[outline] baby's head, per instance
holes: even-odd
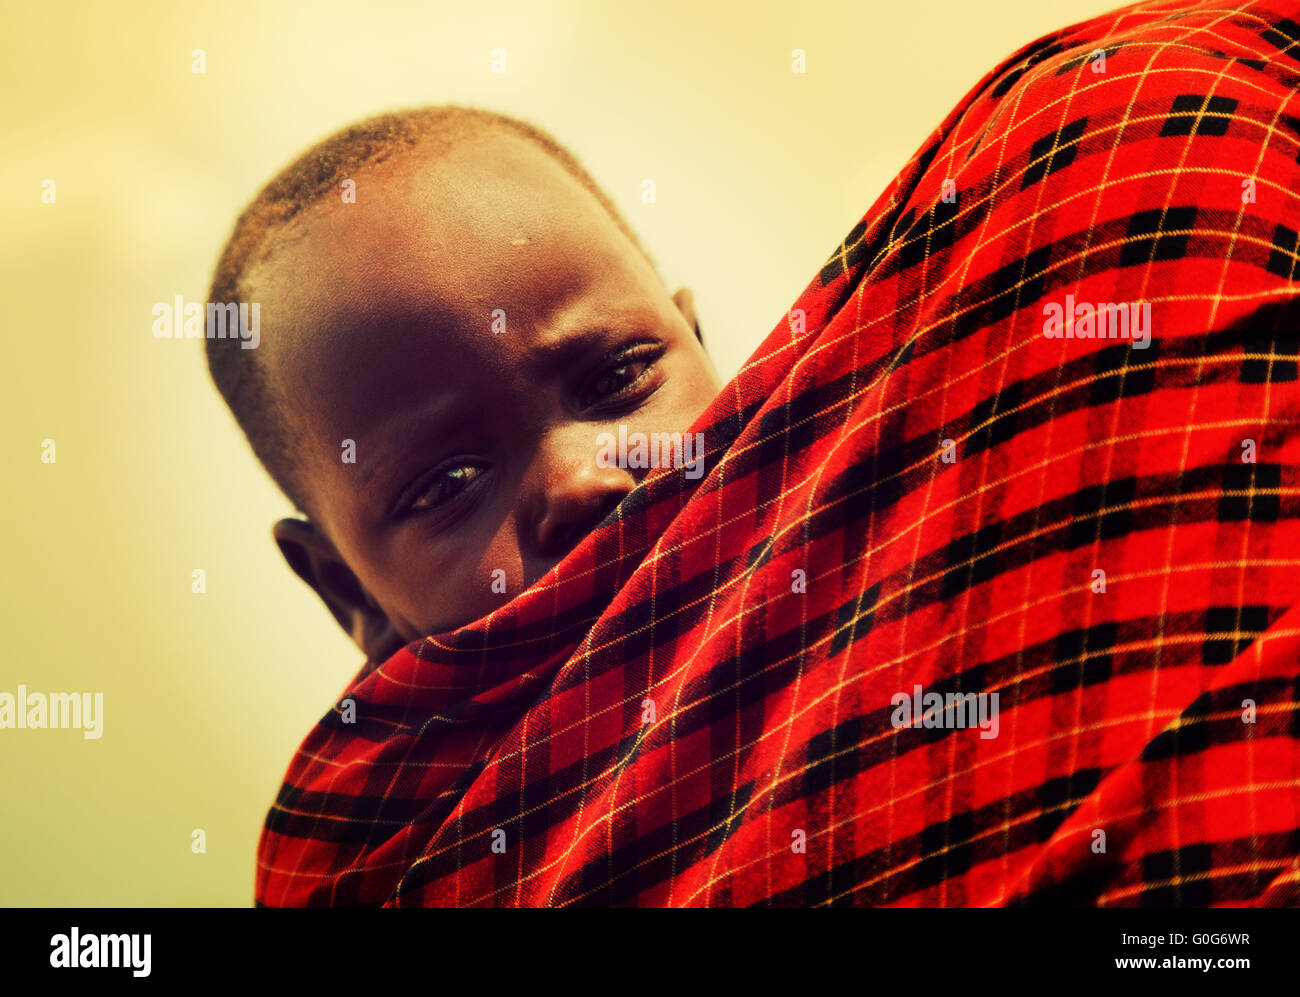
[[[690,292],[671,294],[613,205],[567,151],[523,122],[471,108],[440,107],[373,118],[323,141],[271,182],[239,219],[217,269],[209,301],[260,304],[260,345],[246,350],[239,338],[206,339],[211,375],[265,467],[306,518],[278,521],[273,534],[286,559],[372,659],[382,659],[404,643],[472,622],[539,579],[600,522],[647,472],[597,461],[602,433],[681,433],[702,413],[721,385],[701,343]]]

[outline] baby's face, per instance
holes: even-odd
[[[545,574],[621,501],[647,471],[598,466],[601,433],[681,433],[701,414],[721,385],[688,320],[649,265],[590,193],[539,149],[515,136],[490,133],[461,144],[436,162],[418,154],[400,155],[356,175],[356,203],[332,199],[288,226],[275,252],[248,275],[249,299],[261,302],[265,330],[259,360],[284,398],[319,547],[311,551],[313,584],[333,605],[351,600],[381,611],[404,643],[464,625],[493,610]],[[346,441],[354,441],[355,462],[346,461]]]

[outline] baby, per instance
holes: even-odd
[[[703,346],[690,291],[670,292],[612,203],[568,152],[524,122],[481,110],[446,106],[378,116],[341,131],[308,151],[265,188],[238,220],[218,266],[209,301],[260,303],[261,345],[248,351],[237,338],[206,338],[210,373],[261,462],[304,517],[281,519],[272,534],[286,559],[372,662],[383,660],[405,644],[473,622],[537,581],[611,512],[648,471],[597,458],[610,433],[683,433],[722,386]]]

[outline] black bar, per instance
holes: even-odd
[[[473,911],[67,910],[41,909],[10,913],[0,945],[6,980],[133,988],[188,983],[372,985],[424,980],[430,987],[499,986],[517,980],[532,989],[560,984],[575,991],[614,986],[618,980],[668,986],[733,985],[752,976],[773,987],[783,978],[806,993],[843,985],[944,986],[975,983],[1036,985],[1138,979],[1145,985],[1182,985],[1194,975],[1225,984],[1290,977],[1295,971],[1300,919],[1295,910],[968,910],[748,911],[697,913],[609,911]],[[70,954],[74,926],[82,951],[127,963],[117,967],[51,966]],[[149,975],[137,975],[130,956],[142,965],[145,934],[149,936]],[[99,936],[139,935],[134,948]],[[1154,960],[1147,965],[1117,960]]]

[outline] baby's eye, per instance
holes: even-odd
[[[629,384],[633,383],[649,365],[649,361],[640,360],[629,364],[622,364],[610,370],[597,380],[594,386],[594,390],[596,394],[603,397],[613,394]]]
[[[628,393],[629,389],[641,382],[662,354],[662,349],[658,344],[646,343],[627,350],[610,365],[598,371],[582,393],[581,402],[585,407],[594,407],[601,403]]]
[[[452,501],[486,470],[482,465],[465,463],[441,467],[416,495],[414,500],[407,508],[411,512],[438,508]]]

